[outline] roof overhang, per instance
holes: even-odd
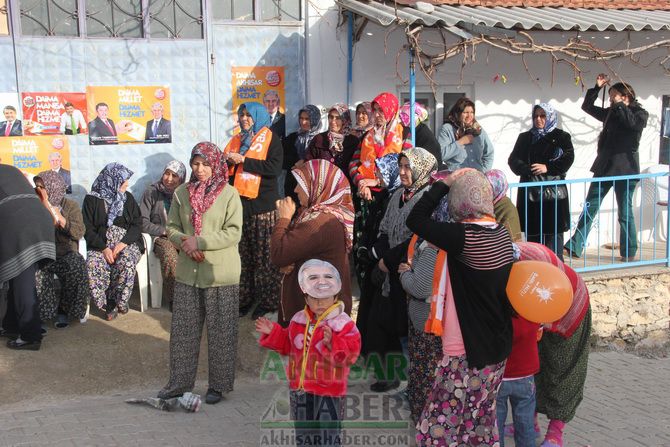
[[[364,17],[379,25],[386,26],[393,24],[422,25],[430,27],[441,27],[453,32],[460,28],[476,34],[488,34],[497,30],[530,30],[617,31],[670,30],[670,10],[624,10],[553,7],[498,7],[434,5],[432,12],[423,12],[415,7],[381,3],[362,0],[336,0],[336,4],[347,10]]]

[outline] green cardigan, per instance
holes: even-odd
[[[237,189],[226,184],[212,205],[202,216],[202,228],[201,235],[196,237],[198,248],[205,254],[205,261],[197,263],[185,254],[183,250],[179,251],[176,274],[176,281],[200,288],[206,288],[240,284],[241,265],[238,247],[242,232],[242,205]],[[181,238],[195,234],[191,219],[192,210],[189,199],[189,194],[186,183],[179,186],[174,194],[168,217],[167,231],[169,239],[177,248],[181,247]]]

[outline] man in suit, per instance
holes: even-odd
[[[72,193],[71,184],[71,174],[69,170],[62,168],[62,155],[58,152],[53,152],[49,154],[48,160],[52,171],[56,172],[62,177],[64,181],[67,186],[66,193],[71,194]]]
[[[279,111],[280,99],[278,92],[275,90],[267,90],[263,96],[263,103],[271,117],[271,122],[270,129],[272,133],[278,136],[282,139],[285,137],[285,115]]]
[[[114,122],[110,119],[108,119],[109,107],[105,102],[97,103],[95,108],[97,116],[93,121],[89,122],[88,126],[89,130],[89,139],[91,145],[118,144],[118,140],[117,133]]]
[[[151,111],[154,119],[148,121],[146,125],[145,143],[171,143],[171,122],[163,117],[163,105],[159,102],[152,104]]]
[[[22,136],[23,134],[21,121],[16,118],[17,113],[16,108],[10,105],[8,105],[4,108],[3,113],[6,120],[0,123],[0,137],[13,136]]]

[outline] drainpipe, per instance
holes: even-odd
[[[353,13],[350,11],[348,11],[348,33],[347,42],[348,48],[347,71],[347,92],[346,97],[347,105],[348,107],[351,103],[353,72]]]
[[[415,147],[415,137],[416,129],[414,124],[415,122],[415,93],[416,88],[415,83],[415,61],[414,52],[413,48],[409,48],[409,78],[410,86],[409,84],[410,92],[410,125],[411,139],[412,147]]]

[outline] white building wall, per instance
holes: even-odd
[[[440,124],[443,114],[441,99],[444,91],[463,91],[475,101],[477,119],[489,135],[496,149],[494,167],[505,171],[511,183],[519,180],[508,168],[507,160],[519,133],[530,128],[532,103],[551,102],[560,114],[560,127],[572,134],[576,160],[568,173],[568,179],[588,178],[592,176],[589,169],[595,157],[596,143],[602,124],[581,111],[581,103],[585,90],[575,79],[574,70],[565,64],[555,66],[552,85],[551,58],[547,55],[534,55],[526,58],[530,74],[526,71],[520,57],[481,44],[476,50],[476,62],[470,61],[461,74],[462,57],[456,57],[439,67],[434,77],[437,83],[436,115]],[[309,67],[308,96],[311,102],[325,105],[345,101],[347,82],[347,25],[336,28],[339,16],[337,8],[331,0],[310,1],[308,60]],[[403,28],[382,27],[368,22],[354,50],[353,86],[351,104],[371,99],[382,90],[398,94],[408,90],[408,55],[402,48],[407,43]],[[640,103],[651,114],[640,144],[640,161],[642,170],[658,163],[662,94],[670,94],[670,77],[664,76],[657,64],[644,69],[624,59],[609,62],[609,66],[636,90]],[[629,41],[634,46],[669,38],[670,32],[608,33],[582,33],[581,37],[603,48],[625,48]],[[606,218],[600,238],[618,238],[618,230],[608,211],[616,207],[611,193],[602,208]],[[580,63],[586,88],[593,87],[597,73],[609,71],[603,63]],[[538,42],[559,43],[576,36],[576,32],[532,32]],[[423,31],[422,37],[427,53],[438,53],[442,40],[437,31]],[[572,187],[573,220],[578,219],[584,190]],[[430,92],[430,86],[425,77],[417,69],[417,92]],[[507,82],[493,80],[497,74],[506,76]],[[455,42],[456,38],[444,32],[448,42]]]

